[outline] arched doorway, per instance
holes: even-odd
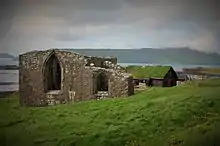
[[[58,90],[62,89],[61,88],[61,69],[58,58],[57,58],[55,54],[52,54],[47,61],[45,65],[44,79],[45,83],[45,91]]]
[[[108,78],[106,74],[102,72],[103,73],[98,74],[97,77],[97,91],[108,91]]]

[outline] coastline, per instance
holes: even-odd
[[[19,68],[19,66],[17,65],[0,65],[0,70],[18,70]]]
[[[18,82],[0,82],[0,85],[18,85]]]
[[[173,64],[158,64],[140,63],[118,63],[118,65],[125,66],[133,65],[142,66],[152,66],[157,65],[168,66],[172,66],[176,72],[185,72],[187,75],[187,73],[190,75],[197,74],[201,75],[200,74],[210,77],[213,77],[220,78],[220,65],[191,65]],[[19,70],[18,63],[14,64],[12,64],[4,65],[5,64],[0,65],[0,94],[5,93],[3,92],[10,93],[16,91],[19,87]],[[215,70],[215,68],[218,68],[218,70]],[[187,72],[184,71],[187,69]],[[213,72],[214,70],[214,74]]]

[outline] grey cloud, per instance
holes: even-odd
[[[62,1],[56,0],[29,0],[27,1],[23,0],[23,9],[21,9],[20,13],[25,16],[32,17],[40,16],[60,18],[67,20],[71,25],[75,25],[90,24],[94,25],[105,24],[121,24],[132,23],[144,19],[149,19],[150,22],[152,18],[157,19],[164,19],[177,20],[179,19],[187,21],[196,21],[201,24],[203,22],[200,20],[210,21],[218,19],[218,14],[219,10],[216,0],[190,0],[192,1],[186,0],[129,0],[66,0]]]
[[[215,48],[220,47],[220,44],[216,40],[220,39],[219,32],[220,34],[219,11],[219,0],[62,0],[64,1],[56,0],[5,0],[0,7],[0,40],[7,38],[4,42],[5,48],[9,42],[20,43],[25,40],[29,41],[36,40],[33,44],[29,43],[26,47],[29,47],[36,44],[43,38],[49,38],[53,40],[50,44],[45,44],[45,46],[49,46],[57,40],[59,45],[68,43],[77,44],[79,40],[85,40],[88,38],[94,38],[94,42],[100,40],[95,38],[105,37],[109,38],[109,42],[115,43],[114,36],[121,36],[120,41],[127,43],[129,39],[133,44],[128,44],[136,46],[140,43],[145,45],[152,44],[163,46],[164,43],[169,45],[169,41],[176,37],[180,40],[175,40],[177,45],[183,45],[184,42],[189,43],[188,40],[196,40],[193,46],[197,46],[196,43],[200,43],[207,38],[211,38],[209,44],[213,42],[212,34],[215,38],[214,43]],[[207,37],[199,38],[198,34],[207,35]],[[211,33],[198,33],[203,30]],[[71,27],[75,29],[71,33],[70,31]],[[19,38],[23,38],[19,41],[13,41]],[[8,45],[12,47],[17,45]],[[161,37],[157,37],[162,33]],[[145,40],[143,41],[137,42],[140,40]]]
[[[28,2],[25,5],[28,6],[44,6],[63,7],[75,9],[92,10],[104,10],[104,11],[108,10],[112,10],[120,8],[122,6],[123,0],[110,0],[112,1],[106,0],[71,0],[66,0],[62,1],[58,0],[31,0],[27,1],[29,2],[23,0],[23,2]]]
[[[5,21],[0,20],[0,39],[4,39],[6,36],[9,30],[10,29],[12,24],[12,20],[3,20]]]
[[[16,14],[16,13],[18,9],[16,7],[17,2],[15,0],[13,4],[13,1],[1,0],[0,3],[0,39],[4,39],[10,29],[13,22],[13,19]]]
[[[72,35],[69,33],[61,33],[59,34],[53,37],[55,38],[52,38],[58,41],[65,41],[63,42],[70,41],[77,41],[82,40],[86,38],[86,36],[78,35]]]
[[[154,7],[158,12],[162,12],[168,9],[169,9],[175,13],[176,18],[188,20],[205,20],[203,19],[210,20],[219,20],[220,18],[220,1],[218,0],[134,0],[126,0],[129,5],[139,7],[145,7],[143,8],[149,7],[147,8]]]

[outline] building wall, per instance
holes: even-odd
[[[153,80],[153,86],[156,87],[162,87],[163,83],[163,80]]]
[[[178,77],[177,76],[176,72],[171,68],[167,73],[164,78],[163,83],[163,87],[167,87],[176,86],[177,84]],[[172,85],[170,85],[169,81],[172,82]]]
[[[19,56],[19,77],[20,103],[21,105],[36,106],[44,106],[50,104],[55,104],[64,103],[68,102],[72,100],[77,101],[86,100],[95,98],[94,91],[95,86],[94,75],[99,71],[104,70],[108,74],[109,80],[109,97],[118,97],[128,95],[128,90],[129,82],[127,81],[130,77],[112,69],[99,69],[96,67],[86,66],[87,60],[84,56],[70,52],[57,50],[36,51],[30,52],[23,54]],[[61,90],[54,92],[45,92],[44,75],[45,63],[47,60],[53,53],[56,55],[60,63],[61,69]],[[129,89],[132,90],[132,88]]]
[[[96,88],[97,79],[97,75],[104,72],[107,75],[108,79],[108,93],[109,97],[113,98],[118,97],[130,95],[133,95],[134,91],[133,84],[133,77],[128,74],[126,74],[122,72],[117,72],[111,69],[107,69],[95,67],[92,67],[88,70],[91,70],[93,73],[93,93],[95,92]]]
[[[36,106],[49,104],[46,98],[46,96],[53,96],[58,99],[60,103],[69,101],[69,91],[75,89],[77,89],[80,85],[75,84],[77,80],[75,80],[80,78],[79,71],[83,69],[81,68],[85,63],[84,58],[80,55],[68,52],[54,50],[54,52],[60,63],[61,69],[61,89],[58,95],[48,95],[45,93],[44,82],[44,72],[45,66],[44,68],[45,63],[50,56],[53,52],[53,50],[49,50],[45,51],[38,51],[26,53],[27,54],[20,55],[19,60],[19,64],[20,68],[19,71],[20,77],[19,81],[20,87],[20,103],[23,105],[31,105]],[[81,97],[80,92],[75,92],[75,98],[77,99]]]

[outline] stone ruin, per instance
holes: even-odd
[[[109,58],[93,57],[81,55],[70,51],[55,49],[50,49],[43,51],[34,51],[19,55],[19,87],[20,97],[19,101],[21,106],[44,106],[49,105],[60,104],[72,101],[79,101],[93,99],[110,98],[114,98],[133,95],[134,93],[133,79],[131,75],[126,73],[126,72],[121,66],[117,65],[117,58]]]

